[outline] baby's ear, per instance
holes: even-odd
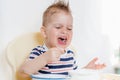
[[[42,26],[40,30],[41,33],[44,38],[46,38],[46,31],[44,26]]]

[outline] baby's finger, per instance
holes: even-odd
[[[95,63],[98,59],[96,56],[90,63]]]
[[[63,54],[67,51],[65,49],[58,47],[57,47],[61,54]]]
[[[65,49],[57,45],[56,46],[60,51],[63,55],[66,51]]]

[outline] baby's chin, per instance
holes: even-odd
[[[69,46],[67,45],[59,45],[56,47],[59,47],[65,49]]]

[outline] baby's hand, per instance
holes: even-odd
[[[97,58],[95,58],[89,62],[84,68],[91,69],[96,69],[94,70],[98,69],[102,69],[106,67],[106,65],[104,64],[98,64],[94,63],[99,59]]]
[[[52,48],[50,48],[45,54],[46,57],[44,58],[46,58],[48,63],[51,62],[57,61],[61,58],[59,57],[66,51],[64,49],[56,47]]]

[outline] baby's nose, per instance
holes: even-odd
[[[64,34],[68,33],[67,32],[67,29],[64,28],[60,31]]]

